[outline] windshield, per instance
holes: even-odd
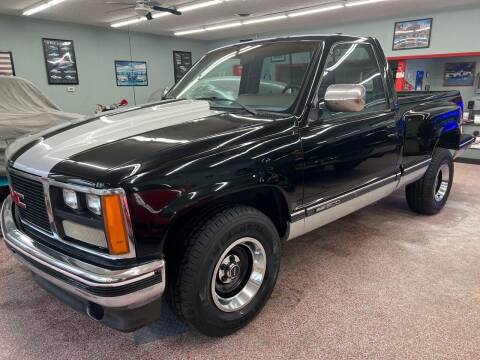
[[[182,99],[198,99],[211,101],[212,106],[264,111],[281,112],[287,112],[295,102],[301,89],[313,57],[319,46],[319,41],[287,41],[283,42],[254,45],[241,45],[219,50],[208,54],[197,63],[175,87],[169,92],[168,97]]]

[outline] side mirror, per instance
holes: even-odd
[[[170,89],[171,88],[167,87],[163,89],[162,93],[162,97],[161,97],[163,101],[166,97],[166,96],[170,90]]]
[[[362,85],[347,84],[343,85],[332,85],[328,87],[325,96],[325,104],[328,110],[335,112],[359,112],[363,111],[366,105],[366,88]]]

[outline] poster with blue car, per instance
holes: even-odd
[[[445,65],[444,80],[444,86],[473,86],[475,81],[475,74],[476,62],[460,62],[458,63],[448,63]]]
[[[143,61],[120,61],[116,60],[115,63],[116,76],[117,86],[148,86],[147,62]]]

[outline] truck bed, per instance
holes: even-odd
[[[461,96],[459,91],[415,91],[413,92],[398,92],[397,94],[400,105],[404,105],[412,103],[427,102],[441,100],[450,100]]]

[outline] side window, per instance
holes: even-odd
[[[321,102],[324,99],[327,89],[330,85],[343,84],[360,84],[366,87],[366,107],[364,111],[368,111],[381,110],[386,108],[386,104],[385,91],[381,74],[373,49],[370,45],[366,44],[348,43],[342,43],[336,45],[331,49],[324,68],[323,78],[319,88],[319,98]],[[323,116],[325,117],[335,115],[321,105]]]

